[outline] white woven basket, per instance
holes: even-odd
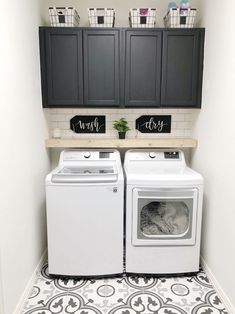
[[[91,27],[114,27],[115,19],[115,12],[113,8],[89,8],[88,11],[89,22]]]
[[[49,14],[50,18],[51,26],[56,27],[75,27],[79,25],[80,18],[75,8],[71,7],[50,7],[49,10]]]
[[[164,23],[165,27],[170,28],[192,28],[194,27],[197,10],[193,8],[191,10],[190,8],[186,9],[174,8],[170,8],[172,9],[169,9],[165,17],[164,18]]]
[[[131,8],[129,12],[129,16],[130,26],[133,28],[152,28],[155,26],[156,20],[156,8]]]

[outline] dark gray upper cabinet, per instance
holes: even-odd
[[[69,28],[64,29],[58,28],[40,28],[41,55],[42,81],[43,97],[43,103],[44,107],[78,105],[83,103],[83,73],[82,50],[82,31],[77,29]]]
[[[124,107],[183,107],[200,108],[201,104],[202,79],[203,71],[203,57],[205,29],[140,29],[106,28],[102,29],[94,28],[70,28],[40,27],[40,42],[42,89],[43,107],[73,107],[78,106],[89,107],[113,107],[117,106]]]
[[[88,105],[112,105],[110,106],[120,105],[120,30],[84,30],[83,34],[84,52],[84,103]]]
[[[187,30],[167,30],[163,31],[163,42],[162,65],[161,103],[163,106],[176,107],[201,107],[201,101],[202,78],[203,68],[203,53],[204,33],[204,29],[189,29]]]
[[[155,30],[127,30],[125,38],[125,58],[126,62],[125,67],[125,106],[160,106],[161,96],[160,98],[161,82],[161,65],[162,43],[162,32]]]

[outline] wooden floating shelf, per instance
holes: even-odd
[[[107,138],[99,139],[95,138],[85,139],[84,138],[80,139],[74,139],[64,138],[58,139],[50,138],[46,140],[46,147],[51,148],[195,148],[197,145],[197,140],[190,138],[146,138],[142,139],[138,138],[138,139],[134,138],[130,139],[130,138],[122,140],[115,138]]]

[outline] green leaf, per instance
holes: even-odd
[[[126,132],[130,130],[130,128],[128,126],[128,120],[127,122],[125,118],[120,118],[119,120],[115,120],[113,124],[113,128],[120,132]]]

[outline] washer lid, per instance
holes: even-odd
[[[69,167],[67,166],[62,168],[52,175],[52,177],[51,181],[57,183],[90,183],[101,182],[99,183],[106,182],[113,182],[117,181],[118,177],[116,169],[112,166],[98,165],[93,165],[86,164],[88,165],[74,166]]]

